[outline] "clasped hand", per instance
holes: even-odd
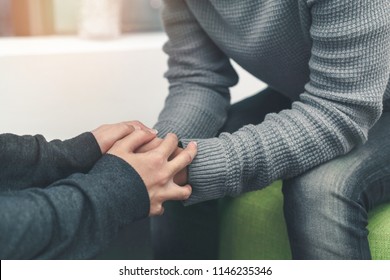
[[[190,185],[187,184],[187,167],[193,160],[197,152],[197,146],[195,142],[191,142],[185,149],[178,148],[178,137],[174,134],[170,133],[163,139],[157,138],[157,131],[149,128],[137,121],[131,121],[114,124],[104,125],[92,131],[93,134],[101,150],[102,154],[108,153],[116,156],[122,159],[132,166],[138,173],[141,177],[148,191],[150,202],[150,216],[158,215],[162,215],[164,211],[163,202],[170,200],[186,200],[190,195],[192,190]]]

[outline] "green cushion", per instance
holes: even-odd
[[[284,220],[282,208],[283,200],[281,192],[281,184],[277,182],[272,185],[262,190],[245,194],[234,199],[230,198],[223,199],[220,204],[220,259],[291,259],[291,255],[286,228]]]
[[[220,259],[291,259],[291,255],[289,244],[283,213],[283,199],[281,191],[281,182],[279,180],[270,186],[262,190],[245,194],[237,198],[227,198],[220,201]],[[378,207],[369,213],[369,239],[372,255],[374,259],[390,259],[390,204],[386,204]]]
[[[390,260],[390,204],[382,204],[369,213],[369,223],[368,227],[369,233],[369,240],[371,252],[374,259],[381,260]]]

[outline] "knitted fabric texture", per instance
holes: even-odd
[[[189,168],[189,182],[194,190],[187,204],[238,194],[267,186],[276,179],[285,179],[298,175],[315,166],[348,152],[357,145],[364,143],[369,135],[369,130],[381,115],[384,106],[389,109],[390,89],[389,79],[390,67],[390,0],[282,0],[236,1],[204,0],[172,1],[166,0],[164,5],[163,20],[169,39],[163,49],[169,56],[169,70],[165,73],[170,85],[170,92],[156,126],[162,136],[169,132],[177,133],[185,146],[192,138],[198,142],[198,154]],[[238,82],[238,77],[230,63],[231,58],[249,72],[294,101],[291,109],[269,114],[261,124],[245,126],[236,133],[216,135],[226,119],[230,98],[229,88]]]

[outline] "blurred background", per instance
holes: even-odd
[[[80,23],[81,9],[83,5],[90,0],[85,1],[83,0],[0,0],[0,36],[30,36],[76,34]],[[162,0],[113,0],[112,3],[121,2],[120,26],[122,33],[161,31],[162,29],[159,13],[162,5]],[[91,0],[96,3],[105,2],[100,0]]]

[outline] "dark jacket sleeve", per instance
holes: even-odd
[[[100,149],[92,133],[87,132],[66,141],[54,140],[48,143],[42,135],[30,136],[19,136],[11,134],[0,134],[0,191],[9,190],[14,190],[33,187],[44,187],[59,179],[64,178],[76,172],[84,173],[89,171],[96,162],[101,156]]]
[[[85,174],[78,173],[54,183],[45,189],[35,188],[6,192],[0,192],[0,259],[79,259],[92,258],[115,237],[119,229],[132,221],[148,216],[150,205],[148,193],[142,180],[135,170],[123,160],[112,155],[104,155],[96,164],[89,173]]]

